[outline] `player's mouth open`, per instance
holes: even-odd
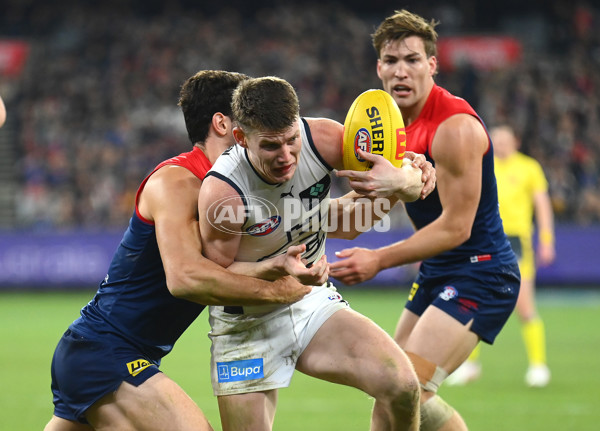
[[[394,93],[400,95],[407,94],[412,90],[408,87],[403,85],[397,85],[393,87],[393,89]]]
[[[291,170],[294,165],[292,164],[287,165],[282,167],[275,168],[274,171],[282,175],[287,173]]]

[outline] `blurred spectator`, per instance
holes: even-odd
[[[157,162],[184,151],[187,140],[183,123],[176,105],[179,88],[185,78],[201,68],[218,68],[238,71],[254,76],[278,74],[297,88],[304,115],[330,117],[342,122],[353,99],[365,89],[380,87],[372,68],[375,55],[369,42],[374,23],[391,10],[389,4],[367,12],[339,3],[328,2],[273,5],[270,1],[255,9],[242,1],[215,10],[184,0],[170,2],[168,7],[154,1],[66,2],[60,7],[33,0],[25,1],[7,0],[0,22],[0,36],[26,38],[32,44],[27,66],[12,92],[11,110],[18,128],[18,167],[20,186],[16,224],[24,228],[112,228],[127,222],[136,185]],[[556,1],[529,11],[533,19],[546,23],[546,49],[525,50],[521,65],[512,69],[481,71],[467,66],[455,72],[441,70],[439,83],[468,100],[480,112],[488,126],[508,122],[527,145],[521,150],[542,162],[550,184],[550,193],[558,222],[600,223],[600,33],[594,30],[600,23],[600,10],[589,3]],[[492,25],[491,16],[478,20],[476,1],[468,14],[449,2],[439,2],[437,7],[418,6],[419,14],[446,21],[453,34],[482,31],[481,25]],[[489,31],[499,32],[510,16],[503,15]],[[407,223],[401,211],[393,218],[396,224]],[[334,193],[348,190],[343,183],[336,183]],[[496,8],[510,14],[510,4]],[[518,8],[513,13],[524,19]]]

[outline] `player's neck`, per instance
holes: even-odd
[[[203,143],[196,143],[195,146],[201,149],[210,162],[214,164],[217,159],[225,150],[231,146],[231,142],[229,140],[221,139],[210,139]]]

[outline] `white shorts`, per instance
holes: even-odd
[[[349,308],[348,304],[330,283],[322,286],[314,286],[311,292],[299,301],[291,305],[275,306],[243,307],[243,314],[232,314],[229,307],[217,306],[209,307],[211,330],[208,336],[212,339],[211,354],[211,377],[214,394],[218,396],[262,391],[280,388],[289,386],[298,359],[313,337],[326,320],[339,310]]]

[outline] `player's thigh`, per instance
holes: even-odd
[[[93,431],[93,428],[89,425],[84,424],[68,420],[55,416],[54,415],[45,427],[43,431]]]
[[[277,390],[250,393],[220,396],[218,398],[218,403],[223,431],[268,431],[272,429],[275,413],[277,401]]]
[[[97,430],[154,430],[158,431],[168,429],[186,431],[205,431],[212,430],[200,408],[193,401],[176,383],[161,372],[151,377],[139,386],[134,386],[124,381],[114,393],[107,394],[92,406],[86,413],[87,420]]]
[[[325,380],[358,388],[370,394],[380,393],[385,385],[411,385],[414,372],[408,358],[391,337],[370,319],[349,308],[337,312],[326,321],[318,331],[300,357],[296,368],[303,373]]]
[[[470,331],[471,321],[465,325],[435,306],[429,306],[417,321],[405,344],[405,350],[420,356],[441,367],[450,374],[468,357],[479,341],[479,337],[474,333]]]

